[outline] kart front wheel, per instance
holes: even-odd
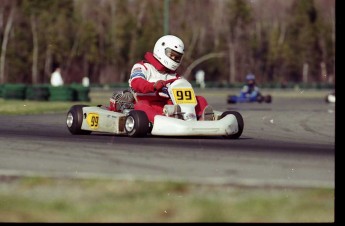
[[[87,135],[91,134],[91,131],[83,130],[81,128],[83,120],[83,112],[82,108],[85,107],[89,106],[87,105],[73,105],[69,110],[67,114],[66,121],[66,123],[67,127],[71,134],[76,135]]]
[[[125,130],[128,136],[133,137],[142,137],[148,135],[146,134],[150,132],[150,123],[148,118],[145,112],[143,111],[137,110],[133,110],[128,113],[128,114],[126,118],[125,125]]]
[[[260,93],[256,98],[257,102],[262,103],[264,100],[264,95],[263,97]]]
[[[233,95],[229,95],[227,99],[227,103],[230,104],[235,104],[237,101],[237,96]]]
[[[226,115],[231,114],[235,116],[238,124],[238,132],[234,134],[227,135],[223,136],[226,138],[233,139],[238,139],[241,135],[243,131],[244,127],[244,121],[242,116],[239,112],[235,111],[226,111],[222,113],[221,118],[225,117]]]

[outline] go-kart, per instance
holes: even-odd
[[[336,98],[335,95],[335,90],[334,90],[330,92],[325,96],[325,102],[328,103],[335,103]]]
[[[204,111],[204,119],[197,118],[195,108],[197,103],[194,90],[189,82],[185,78],[180,78],[166,85],[164,92],[159,92],[156,94],[166,98],[170,98],[173,104],[165,104],[162,114],[154,116],[154,123],[149,121],[147,114],[143,111],[133,109],[138,99],[137,94],[129,90],[114,93],[111,99],[117,110],[113,110],[108,106],[97,105],[99,106],[75,105],[70,108],[67,114],[66,121],[67,127],[71,134],[90,134],[93,132],[103,132],[118,135],[126,135],[130,137],[143,137],[148,135],[161,136],[221,136],[231,139],[236,139],[240,137],[243,131],[244,126],[244,122],[240,113],[236,111],[228,111],[222,112],[214,110],[210,107],[206,107]]]
[[[262,95],[259,91],[256,95],[229,95],[227,98],[227,103],[230,104],[240,103],[247,102],[254,102],[263,103],[263,102],[267,103],[271,103],[272,101],[272,97],[270,94],[266,95]]]

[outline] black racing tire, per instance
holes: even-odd
[[[136,110],[131,110],[126,117],[125,124],[125,130],[128,136],[131,137],[143,137],[147,135],[151,130],[151,128],[149,120],[145,112],[144,111]]]
[[[271,103],[272,101],[272,96],[270,95],[266,95],[265,100],[266,103]]]
[[[87,135],[91,134],[92,131],[82,130],[81,128],[83,120],[83,112],[82,108],[84,107],[88,107],[88,105],[73,105],[69,110],[66,117],[66,123],[67,127],[71,134],[76,135]]]
[[[233,95],[229,95],[227,99],[227,103],[230,104],[236,104],[237,100],[236,102],[237,96]]]
[[[258,103],[262,103],[264,100],[264,95],[263,97],[260,93],[256,98],[256,99]]]
[[[242,135],[244,127],[244,121],[242,116],[239,112],[235,111],[226,111],[224,112],[223,112],[220,118],[222,118],[229,114],[233,114],[236,118],[238,123],[238,132],[234,134],[228,135],[224,135],[223,137],[230,139],[237,139]]]

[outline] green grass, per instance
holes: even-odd
[[[301,189],[264,187],[259,188],[247,187],[240,187],[221,185],[210,185],[190,184],[179,182],[158,182],[123,180],[81,179],[26,177],[21,178],[9,177],[3,177],[0,186],[0,222],[7,222],[334,222],[334,189],[315,189],[305,188]]]
[[[0,115],[15,115],[38,114],[47,113],[62,112],[67,112],[69,108],[73,105],[80,104],[84,104],[92,106],[95,106],[99,104],[105,105],[109,106],[109,99],[112,93],[113,92],[97,92],[89,96],[92,101],[88,102],[56,101],[43,101],[21,100],[6,100],[0,97]]]
[[[57,112],[63,112],[61,111],[67,112],[70,106],[74,105],[73,104],[64,102],[46,102],[42,101],[10,100],[6,100],[0,99],[0,114],[5,115],[15,115],[36,114],[46,113]]]

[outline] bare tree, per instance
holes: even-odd
[[[31,24],[32,33],[33,41],[33,53],[32,58],[33,56],[32,71],[32,82],[33,84],[37,84],[39,82],[38,79],[38,57],[39,51],[38,46],[39,48],[38,41],[37,22],[36,18],[34,14],[31,14],[30,20]]]
[[[11,0],[10,13],[7,20],[4,34],[1,48],[0,65],[0,83],[4,83],[6,82],[5,71],[5,65],[7,46],[10,32],[12,28],[13,20],[15,14],[16,6]]]

